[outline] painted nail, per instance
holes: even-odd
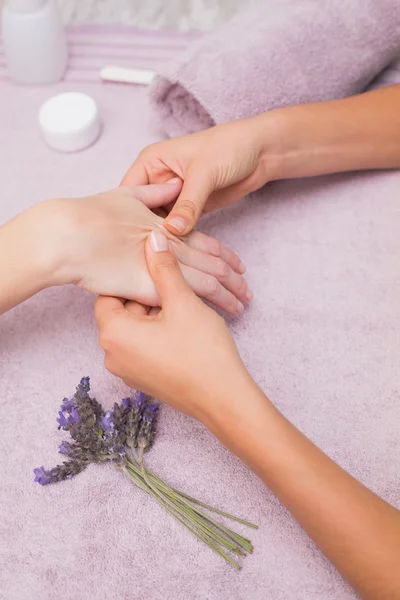
[[[171,179],[166,182],[166,183],[171,184],[175,184],[180,181],[180,178],[179,177],[175,177]]]
[[[241,261],[240,260],[239,267],[239,271],[241,274],[245,273],[246,269],[246,268],[245,264]]]
[[[151,247],[154,252],[161,252],[168,251],[169,247],[168,241],[165,235],[159,230],[153,230],[150,235],[150,243]]]
[[[181,217],[174,216],[167,220],[167,224],[175,229],[180,233],[184,231],[187,225],[186,221]]]
[[[248,289],[245,296],[246,301],[249,302],[253,299],[254,295],[251,290]]]
[[[237,311],[240,315],[244,310],[244,306],[239,300],[237,303]]]

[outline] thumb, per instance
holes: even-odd
[[[179,177],[175,177],[164,183],[150,184],[131,188],[132,195],[139,200],[149,208],[152,209],[164,206],[172,202],[177,198],[182,186],[182,182]]]
[[[177,306],[178,302],[180,305],[183,297],[186,301],[193,293],[186,283],[180,269],[177,261],[173,253],[170,248],[169,242],[166,236],[161,230],[157,229],[152,231],[147,241],[145,249],[147,265],[151,276],[161,299],[162,308],[168,310],[170,306]]]
[[[185,178],[182,190],[176,202],[164,224],[166,228],[176,235],[186,235],[194,228],[203,211],[205,205],[213,189],[210,179],[206,173],[189,172]]]

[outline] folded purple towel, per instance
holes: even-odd
[[[387,67],[400,55],[400,5],[398,0],[304,0],[262,0],[251,9],[247,9],[223,26],[192,44],[170,68],[156,78],[150,89],[150,97],[167,135],[174,136],[197,131],[222,122],[253,116],[272,108],[348,96],[362,91]]]

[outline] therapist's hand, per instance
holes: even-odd
[[[232,381],[249,381],[250,377],[241,360],[231,335],[223,319],[201,301],[186,284],[165,235],[160,231],[154,231],[146,244],[146,258],[149,271],[161,298],[162,308],[150,310],[139,304],[108,297],[98,297],[95,308],[95,315],[99,330],[99,341],[105,352],[105,365],[109,371],[124,380],[129,386],[143,391],[168,403],[178,409],[202,420],[209,418],[212,411],[218,409],[219,398],[226,398],[226,390],[231,388]]]
[[[164,225],[174,234],[183,235],[190,232],[203,212],[209,212],[231,204],[275,178],[277,151],[266,148],[266,143],[279,138],[275,133],[275,121],[259,117],[249,119],[223,124],[204,131],[179,138],[159,142],[149,146],[142,151],[123,178],[122,185],[141,185],[165,182],[177,174],[184,182],[182,190],[175,204],[164,203],[170,212]],[[151,203],[147,205],[154,210],[163,204]]]

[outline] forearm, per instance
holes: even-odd
[[[310,536],[349,582],[367,600],[394,600],[400,589],[400,512],[375,495],[340,468],[282,416],[252,381],[240,386],[239,382],[229,390],[225,410],[218,409],[203,422],[215,433],[222,443],[245,461],[283,502]],[[243,410],[243,398],[246,398],[246,411]]]
[[[297,106],[274,110],[255,118],[257,134],[263,136],[265,180],[305,177],[337,172],[371,169],[391,169],[400,167],[400,84],[344,99]]]
[[[51,244],[52,230],[51,219],[47,219],[47,224],[43,223],[44,212],[43,205],[39,205],[22,213],[0,227],[0,315],[45,288],[57,283],[58,267],[56,253],[57,243],[54,247],[54,251],[47,251]],[[46,216],[49,210],[46,205]]]

